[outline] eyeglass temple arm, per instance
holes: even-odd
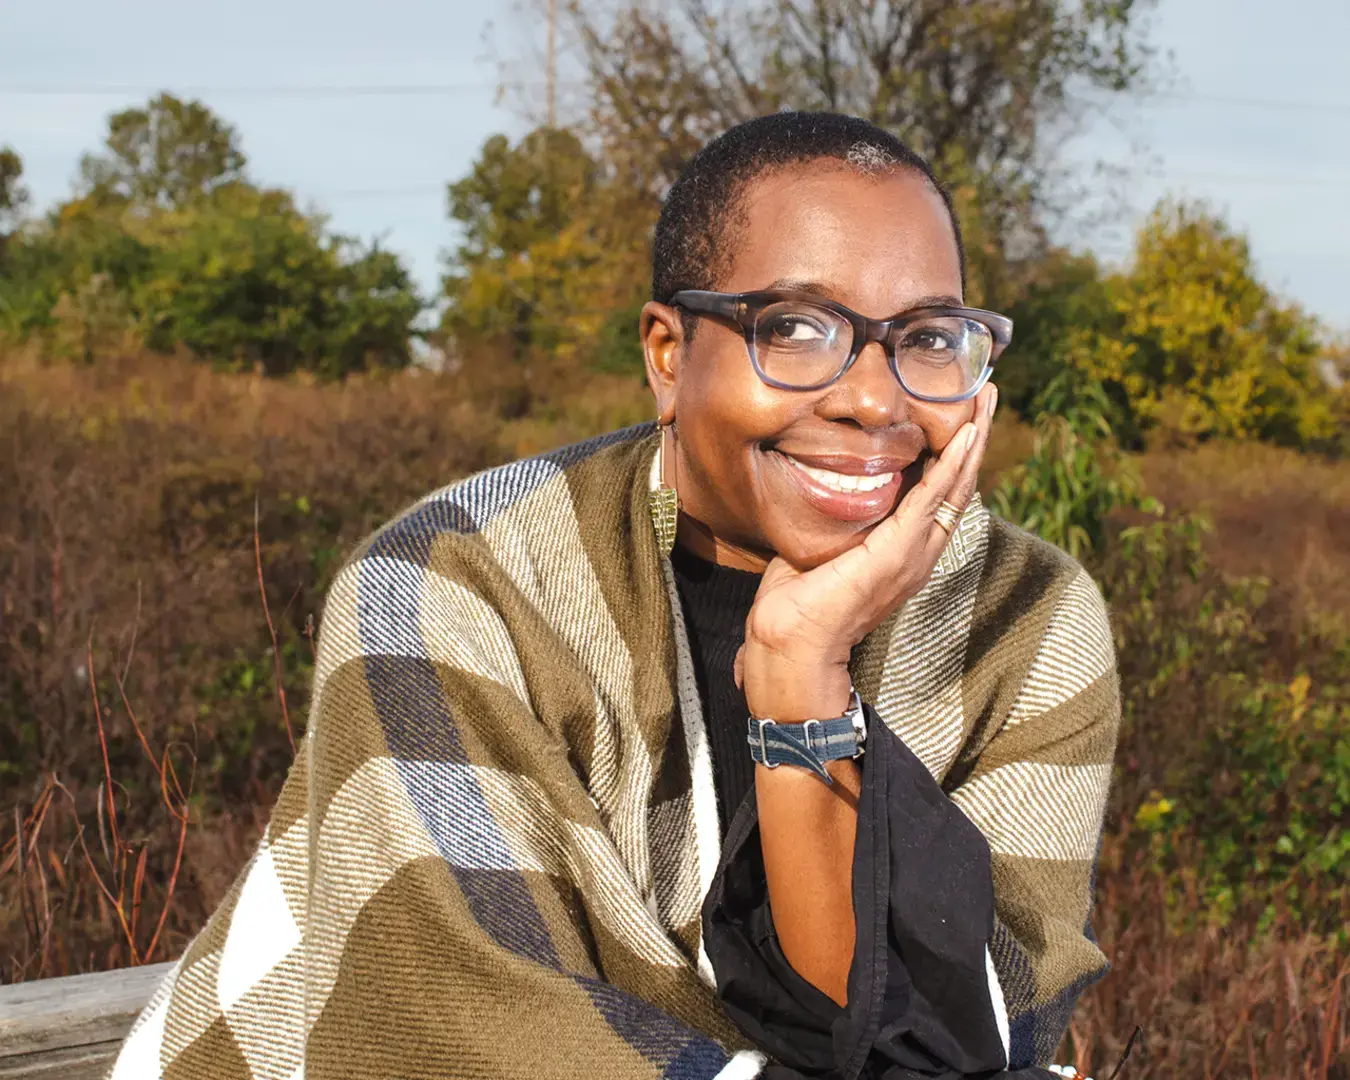
[[[694,312],[721,316],[731,319],[737,318],[742,308],[742,302],[738,295],[701,290],[682,290],[671,296],[671,305]]]

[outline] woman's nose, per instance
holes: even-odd
[[[881,428],[893,425],[906,419],[908,414],[907,397],[891,369],[887,355],[879,343],[870,342],[863,349],[851,367],[824,398],[818,411],[828,419],[853,421],[865,429]]]

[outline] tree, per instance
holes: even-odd
[[[260,188],[241,177],[244,158],[233,129],[200,105],[161,95],[143,107],[111,116],[105,156],[84,159],[85,190],[27,228],[0,265],[0,331],[17,337],[40,336],[50,351],[92,362],[108,352],[144,345],[163,351],[184,348],[222,367],[260,367],[270,375],[306,370],[334,378],[375,365],[402,366],[410,362],[414,323],[424,308],[405,266],[391,253],[330,232],[324,219],[300,212],[288,191]]]
[[[14,150],[8,147],[0,147],[0,254],[4,251],[6,232],[17,224],[18,219],[27,202],[28,196],[27,191],[20,183],[23,172],[22,160]]]
[[[414,322],[422,307],[406,268],[391,254],[324,231],[324,222],[298,212],[288,192],[231,183],[184,208],[159,215],[142,233],[155,252],[152,265],[130,294],[150,346],[167,350],[181,345],[223,367],[260,367],[271,376],[306,369],[332,378],[374,366],[407,366]]]
[[[548,350],[566,356],[597,335],[608,311],[629,301],[647,274],[640,240],[636,248],[627,230],[623,192],[604,173],[573,133],[540,127],[514,145],[502,134],[486,141],[468,176],[448,187],[449,216],[462,226],[462,240],[450,257],[443,283],[447,302],[442,327],[461,344],[477,341],[509,341],[517,358],[530,349]]]
[[[1162,202],[1138,233],[1133,267],[1110,284],[1118,324],[1082,343],[1092,351],[1074,358],[1078,367],[1088,364],[1097,376],[1118,387],[1138,429],[1160,428],[1183,437],[1257,438],[1293,446],[1315,446],[1334,437],[1333,397],[1318,375],[1317,360],[1322,350],[1317,322],[1295,305],[1281,303],[1256,276],[1247,241],[1201,204]]]
[[[86,155],[81,162],[81,176],[88,193],[99,201],[128,201],[142,210],[181,206],[221,185],[241,180],[246,162],[235,129],[198,101],[184,101],[163,92],[142,108],[127,109],[111,116],[103,155]]]
[[[665,5],[626,0],[606,17],[578,1],[570,6],[577,54],[591,93],[586,127],[620,175],[660,196],[700,144],[735,122],[783,108],[827,109],[861,115],[894,132],[930,160],[950,186],[971,188],[967,212],[978,212],[1000,249],[1034,248],[1040,239],[1038,216],[1061,188],[1053,183],[1056,142],[1083,115],[1093,97],[1133,91],[1146,84],[1152,56],[1141,16],[1152,0],[1002,0],[998,3],[951,3],[945,0],[678,0]]]
[[[1350,404],[1345,391],[1327,385],[1319,364],[1326,351],[1319,325],[1295,305],[1283,303],[1258,279],[1246,240],[1202,204],[1160,202],[1138,233],[1132,265],[1120,272],[1104,274],[1092,258],[1054,251],[1037,269],[1035,277],[1012,312],[1017,325],[1017,345],[1011,350],[999,379],[1009,402],[1030,418],[1063,410],[1063,389],[1078,384],[1101,388],[1100,409],[1123,444],[1138,447],[1148,436],[1184,442],[1211,437],[1255,438],[1297,447],[1335,449],[1339,419]]]

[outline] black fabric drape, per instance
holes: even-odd
[[[983,835],[944,794],[927,769],[867,706],[869,739],[864,757],[853,872],[856,945],[848,980],[848,1005],[842,1008],[798,975],[784,957],[774,931],[758,834],[758,819],[753,791],[744,799],[729,825],[720,866],[703,908],[704,938],[724,1008],[739,1029],[770,1057],[769,1080],[809,1077],[875,1080],[953,1080],[997,1076],[1049,1080],[1054,1075],[1040,1068],[1005,1072],[1006,1055],[993,1001],[987,947],[994,916],[989,849]]]

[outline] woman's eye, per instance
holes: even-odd
[[[769,335],[772,340],[800,344],[823,341],[829,338],[829,330],[817,320],[803,316],[781,316],[774,319],[768,327]]]
[[[952,350],[957,346],[949,334],[933,329],[922,329],[914,332],[905,338],[902,346],[907,349],[913,349],[928,353],[932,353]]]

